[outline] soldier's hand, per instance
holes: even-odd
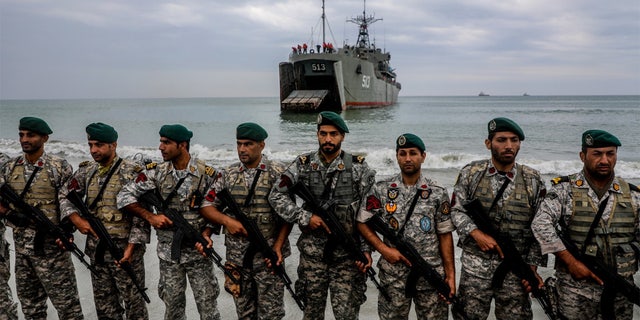
[[[248,237],[248,234],[242,223],[237,220],[230,217],[227,218],[229,219],[225,219],[225,223],[224,224],[229,234],[236,236]]]
[[[9,207],[5,206],[1,200],[0,202],[0,216],[4,216],[5,215],[10,211]]]
[[[440,299],[441,299],[449,304],[451,303],[448,299],[453,297],[454,296],[456,292],[455,283],[455,276],[449,277],[448,275],[445,279],[445,281],[449,287],[450,288],[449,297],[446,297],[439,293],[438,296],[439,294]]]
[[[116,260],[113,262],[119,267],[124,263],[126,262],[131,263],[131,260],[133,253],[135,245],[136,244],[128,243],[123,253],[123,257],[119,260],[120,261]]]
[[[323,228],[327,234],[331,234],[331,231],[321,217],[315,214],[312,214],[308,225],[311,230],[315,230],[319,228]]]
[[[566,265],[569,272],[574,280],[587,280],[591,279],[595,282],[602,286],[605,283],[587,267],[570,253],[566,249],[555,253],[558,260],[559,259]]]
[[[381,253],[384,259],[388,262],[392,264],[396,264],[399,262],[401,262],[410,267],[411,267],[411,262],[395,248],[391,247],[388,247],[381,251]]]
[[[363,253],[367,260],[367,262],[366,264],[360,261],[356,260],[355,262],[357,267],[360,272],[365,273],[371,267],[372,263],[372,258],[370,252],[365,252],[367,251],[363,252]]]
[[[71,215],[70,219],[74,225],[75,225],[79,232],[86,235],[88,234],[92,235],[95,239],[99,238],[97,234],[92,228],[87,220],[77,215]]]
[[[56,244],[61,250],[66,251],[66,249],[65,244],[64,244],[62,239],[58,238],[55,241]],[[67,240],[69,244],[70,243],[73,243],[74,241],[73,237],[72,237]]]
[[[211,243],[213,243],[209,233],[206,230],[202,232],[202,234],[203,238],[207,241],[207,245],[206,248],[212,248],[213,244]],[[206,257],[206,252],[204,251],[205,247],[199,242],[196,242],[195,245],[195,249],[202,255]]]
[[[154,228],[159,229],[167,228],[173,225],[173,223],[166,215],[162,214],[158,214],[156,215],[152,215],[149,221],[150,223]]]
[[[496,251],[500,257],[500,258],[504,258],[504,255],[500,247],[494,238],[478,229],[475,229],[469,234],[473,237],[481,251],[486,252]]]
[[[280,247],[276,246],[274,246],[273,249],[277,257],[277,262],[276,260],[275,265],[273,265],[271,259],[265,258],[264,257],[264,261],[267,267],[269,268],[273,268],[274,266],[278,266],[282,264],[283,260],[283,257],[282,252]]]

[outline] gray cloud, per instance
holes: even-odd
[[[193,96],[276,96],[278,92],[278,62],[286,60],[292,45],[318,40],[321,0],[169,1],[88,1],[84,0],[52,1],[2,0],[0,6],[0,98],[188,97]],[[384,20],[371,26],[371,34],[377,45],[391,51],[393,64],[403,85],[402,95],[473,95],[482,90],[495,95],[521,94],[526,91],[533,94],[640,94],[640,7],[636,0],[620,0],[616,2],[527,0],[514,1],[470,0],[395,1],[374,0],[367,2],[367,11]],[[327,36],[339,46],[346,38],[351,44],[357,38],[357,27],[344,21],[362,12],[362,0],[334,1],[328,0],[326,5],[331,31]]]

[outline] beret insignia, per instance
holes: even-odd
[[[209,176],[212,177],[213,177],[215,173],[215,169],[214,168],[209,166],[205,166],[205,168],[204,173]]]
[[[593,137],[589,134],[588,133],[585,137],[585,144],[588,146],[592,146],[594,143]]]
[[[399,146],[404,146],[406,143],[406,137],[403,135],[401,135],[398,139],[397,143],[398,143]]]
[[[496,120],[491,120],[489,123],[489,129],[490,131],[494,131],[497,127],[497,125],[495,121]]]
[[[146,166],[146,169],[149,170],[154,169],[156,168],[158,164],[155,162],[150,162],[152,163],[148,163]]]
[[[380,200],[376,197],[372,195],[370,195],[367,199],[366,206],[366,210],[369,211],[377,209],[380,209],[382,206]]]

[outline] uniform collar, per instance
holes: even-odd
[[[419,190],[425,190],[429,189],[430,182],[428,180],[425,176],[421,174],[421,175],[417,182],[414,186],[410,186],[416,188]],[[402,177],[400,173],[399,173],[390,181],[389,186],[389,188],[399,188],[404,185],[402,181]]]
[[[170,172],[175,172],[182,171],[195,176],[199,176],[200,174],[198,169],[197,160],[193,155],[190,155],[190,159],[188,164],[186,168],[183,170],[176,170],[174,166],[173,167],[173,163],[169,162],[170,170]]]
[[[255,168],[247,168],[241,161],[239,164],[239,170],[240,172],[249,171],[253,169],[263,171],[267,171],[268,166],[267,165],[266,160],[267,162],[267,158],[266,155],[262,154],[261,156],[261,160],[257,167]]]
[[[47,152],[43,152],[39,159],[36,160],[35,163],[31,164],[28,162],[24,154],[24,153],[20,155],[17,161],[17,165],[27,165],[36,166],[41,168],[44,167],[47,161],[48,157],[46,153]]]
[[[489,176],[499,175],[500,174],[493,164],[491,160],[489,160],[489,162],[488,166],[486,170],[486,175]],[[504,175],[506,177],[512,181],[514,180],[517,172],[517,168],[518,164],[514,162],[514,165],[511,170]]]
[[[586,178],[583,170],[576,174],[575,180],[572,181],[573,186],[584,189],[589,189],[591,188]],[[618,177],[614,177],[608,189],[609,193],[610,192],[621,194],[622,193],[621,186],[621,182]]]

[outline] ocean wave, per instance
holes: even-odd
[[[452,172],[456,172],[470,162],[486,158],[488,154],[448,153],[428,153],[422,169]],[[374,150],[364,149],[347,150],[353,153],[365,156],[370,167],[376,170],[380,176],[389,176],[394,174],[399,170],[395,157],[395,149],[383,148]],[[517,162],[529,165],[538,170],[541,174],[551,176],[564,175],[580,171],[582,167],[582,163],[576,156],[576,160],[550,160],[527,158],[519,158]],[[67,142],[53,140],[46,144],[46,152],[66,159],[76,168],[80,162],[91,159],[87,145],[83,143]],[[235,148],[213,148],[198,144],[193,144],[189,152],[217,167],[224,167],[238,161]],[[139,157],[158,162],[162,160],[159,152],[156,147],[125,146],[118,146],[118,155],[127,158]],[[640,162],[618,160],[616,167],[616,175],[630,179],[640,179]],[[300,154],[310,150],[277,150],[266,147],[263,153],[271,159],[282,161],[289,164]],[[18,140],[0,139],[0,151],[12,157],[20,154],[20,146]]]

